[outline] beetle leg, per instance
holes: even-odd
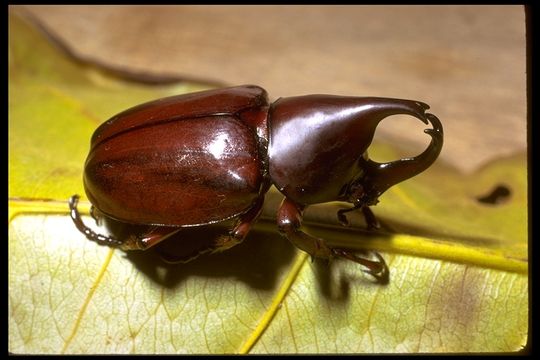
[[[92,205],[90,208],[90,215],[94,220],[97,226],[98,224],[98,226],[102,225],[102,218],[101,214],[97,208]]]
[[[300,230],[302,217],[302,213],[305,207],[295,203],[286,197],[282,202],[277,214],[278,228],[295,246],[311,255],[313,257],[322,258],[328,260],[335,257],[343,258],[360,264],[368,268],[365,272],[373,276],[379,281],[384,283],[388,281],[388,268],[384,260],[380,254],[374,253],[378,261],[371,260],[357,256],[345,249],[331,248],[327,246],[323,240],[307,234]],[[371,219],[365,219],[369,222]],[[368,217],[370,213],[368,209]]]
[[[154,246],[180,231],[182,229],[178,227],[176,228],[158,226],[154,226],[156,227],[151,227],[149,231],[141,234],[135,235],[131,235],[120,247],[121,249],[126,250],[145,250]]]
[[[369,230],[376,229],[380,229],[380,224],[370,207],[366,205],[361,208],[363,214],[366,221],[368,231]]]
[[[375,277],[379,282],[383,283],[387,283],[389,279],[389,272],[388,267],[383,257],[379,253],[373,252],[378,261],[375,261],[360,257],[346,250],[342,249],[332,249],[333,255],[335,256],[344,258],[353,261],[362,265],[369,269],[363,271]]]
[[[153,246],[179,231],[179,228],[153,227],[149,232],[139,235],[133,235],[124,240],[120,240],[113,236],[102,235],[95,232],[84,224],[77,208],[79,197],[78,195],[74,195],[69,199],[70,214],[72,219],[78,230],[84,234],[87,239],[95,242],[101,245],[120,248],[124,250],[144,250]],[[91,210],[91,215],[95,218],[96,222],[100,220],[99,212]]]
[[[101,245],[105,245],[113,247],[118,247],[124,243],[112,236],[108,236],[100,234],[95,233],[92,229],[88,228],[83,222],[78,211],[77,206],[79,199],[79,195],[74,195],[69,199],[70,215],[78,230],[85,235],[87,239],[96,242]]]
[[[355,206],[351,208],[347,209],[342,209],[338,210],[337,214],[339,222],[344,226],[349,226],[349,222],[345,214],[346,212],[350,212],[355,210],[359,208],[361,209],[365,219],[367,226],[367,230],[380,229],[380,224],[372,211],[367,205],[361,205],[359,206]]]
[[[297,247],[314,257],[329,259],[332,255],[332,251],[322,240],[305,233],[300,230],[303,210],[304,210],[304,206],[295,203],[286,197],[282,202],[277,214],[278,229],[283,234]]]
[[[261,195],[256,201],[250,210],[249,210],[241,216],[233,228],[227,236],[221,236],[217,238],[213,252],[222,252],[242,242],[250,231],[252,226],[257,220],[261,214],[264,202],[264,195]]]

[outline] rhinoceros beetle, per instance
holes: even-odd
[[[344,213],[357,209],[363,212],[368,228],[377,228],[379,224],[369,207],[376,204],[380,195],[390,187],[426,170],[438,157],[443,143],[443,128],[437,117],[427,112],[428,105],[418,101],[373,97],[355,97],[324,95],[312,95],[282,98],[270,104],[266,91],[258,86],[246,85],[169,97],[141,104],[118,114],[99,126],[93,135],[83,177],[85,191],[92,205],[93,218],[108,217],[124,223],[149,225],[146,232],[129,234],[123,238],[98,234],[83,224],[77,209],[78,195],[72,196],[69,202],[72,219],[79,230],[89,239],[98,243],[127,250],[150,248],[186,227],[204,226],[232,219],[236,221],[228,234],[216,240],[206,252],[223,251],[241,242],[260,215],[266,193],[272,184],[285,196],[277,213],[277,228],[298,248],[317,258],[346,258],[367,267],[366,272],[378,278],[387,276],[387,267],[382,257],[376,252],[377,260],[360,257],[345,249],[331,248],[322,240],[301,231],[302,213],[310,205],[334,201],[351,202],[353,207],[337,211],[340,222],[348,223]],[[367,151],[380,120],[395,114],[410,114],[433,127],[423,131],[432,137],[428,148],[418,156],[387,163],[377,163],[368,158]]]

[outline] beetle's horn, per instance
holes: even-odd
[[[415,157],[401,159],[393,162],[383,163],[378,163],[371,160],[367,160],[366,182],[368,182],[371,188],[371,192],[376,192],[369,195],[376,198],[390,187],[398,183],[417,175],[427,169],[437,158],[442,148],[443,142],[443,129],[440,120],[433,114],[426,113],[417,115],[422,115],[421,120],[431,124],[433,128],[423,130],[431,136],[431,142],[424,152]]]

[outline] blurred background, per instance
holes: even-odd
[[[393,97],[418,100],[428,103],[445,126],[445,145],[440,157],[467,174],[490,160],[525,150],[527,146],[525,8],[521,6],[204,6],[63,6],[14,6],[16,10],[31,14],[80,58],[109,67],[135,72],[169,76],[217,86],[256,84],[265,87],[271,98],[316,93],[345,95]],[[415,154],[425,147],[430,138],[421,132],[425,125],[412,118],[384,121],[376,135],[387,141],[396,142]]]

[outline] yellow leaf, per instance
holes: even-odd
[[[82,193],[81,173],[91,134],[101,121],[132,105],[158,97],[203,88],[190,85],[146,86],[126,81],[65,56],[15,14],[9,17],[9,236],[8,299],[9,351],[17,354],[162,353],[399,353],[432,352],[507,352],[520,350],[528,341],[528,302],[526,162],[522,155],[495,162],[475,174],[466,177],[440,164],[384,194],[375,210],[383,225],[383,231],[371,235],[362,230],[362,217],[351,215],[351,228],[338,227],[336,216],[337,203],[307,209],[305,225],[333,245],[382,251],[391,271],[388,285],[375,283],[358,265],[338,260],[329,264],[313,261],[277,234],[271,217],[281,196],[274,189],[269,195],[262,220],[245,242],[224,253],[202,257],[186,265],[165,265],[154,251],[126,253],[93,244],[75,229],[68,215],[67,198],[74,193]],[[495,205],[480,204],[477,199],[500,181],[512,192],[506,202]],[[373,150],[395,154],[391,148],[377,144]],[[81,211],[88,213],[89,203],[82,201]]]

